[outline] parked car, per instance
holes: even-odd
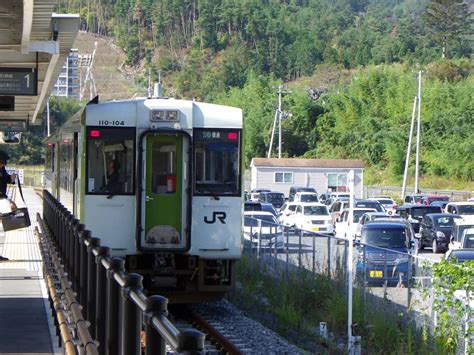
[[[298,203],[296,209],[294,216],[294,224],[295,228],[305,231],[310,232],[317,232],[330,234],[334,234],[334,228],[333,224],[332,219],[326,206],[320,203]]]
[[[474,219],[474,202],[471,202],[466,201],[462,202],[451,202],[446,205],[445,210],[446,213],[452,213],[461,215],[465,220],[470,219]]]
[[[453,249],[448,251],[445,255],[445,259],[451,262],[459,262],[461,263],[467,261],[473,261],[474,259],[474,249]]]
[[[398,206],[398,205],[392,198],[388,197],[370,197],[372,198],[368,198],[368,200],[374,200],[380,203],[383,207],[385,211],[389,214],[393,214]]]
[[[318,200],[318,196],[316,193],[312,192],[297,192],[294,196],[294,202],[319,202]]]
[[[416,252],[414,246],[414,232],[411,226],[405,222],[380,222],[374,221],[363,226],[361,233],[361,240],[357,247],[358,253],[358,259],[356,268],[357,278],[360,282],[364,281],[369,284],[382,285],[387,281],[387,285],[395,285],[401,282],[406,285],[409,281],[409,269],[413,277],[414,271],[414,267],[409,255]]]
[[[333,201],[339,198],[345,199],[349,199],[350,198],[350,194],[346,192],[328,192],[321,194],[319,197],[319,201],[327,205],[331,205],[325,201],[331,200]]]
[[[404,199],[404,203],[407,204],[421,204],[421,199],[426,195],[422,194],[414,194],[412,195],[406,195]]]
[[[295,194],[298,192],[310,192],[317,193],[316,189],[312,187],[295,186],[291,186],[289,192],[288,201],[292,202],[294,199]]]
[[[446,205],[450,202],[448,201],[434,201],[429,204],[432,206],[437,206],[441,207],[444,212]]]
[[[272,204],[268,203],[249,201],[248,201],[244,203],[244,212],[247,211],[264,211],[269,212],[276,216],[278,215],[278,213]]]
[[[346,192],[331,192],[331,197],[334,198],[350,198],[350,193]]]
[[[285,197],[283,193],[279,192],[260,192],[259,198],[259,202],[271,203],[276,209],[278,209],[283,205],[285,201]]]
[[[461,249],[474,248],[474,228],[469,228],[464,231],[461,240]]]
[[[331,198],[331,193],[329,192],[325,193],[321,193],[323,194],[319,195],[319,202],[320,202],[327,205],[326,202],[328,200]]]
[[[466,221],[463,219],[461,220],[455,219],[453,225],[453,227],[449,245],[449,249],[459,249],[461,248],[461,244],[462,238],[464,231],[470,228],[474,228],[474,221]]]
[[[396,214],[409,221],[412,225],[415,233],[419,233],[420,223],[422,219],[426,214],[433,213],[441,213],[443,212],[440,207],[436,206],[414,205],[403,205],[399,206],[395,212]]]
[[[355,235],[356,239],[359,239],[361,234],[361,230],[363,226],[364,225],[369,222],[379,220],[384,220],[384,221],[392,219],[397,220],[401,220],[402,218],[400,216],[396,215],[390,215],[384,212],[366,212],[360,217],[355,230]]]
[[[378,201],[366,199],[356,199],[355,202],[355,207],[360,208],[371,208],[375,209],[378,212],[386,212],[384,208],[381,203],[378,202]]]
[[[284,203],[284,204],[280,209],[278,216],[279,223],[286,226],[294,226],[294,217],[298,203],[294,202],[288,202],[288,201]]]
[[[341,214],[344,209],[348,209],[350,206],[350,199],[340,199],[335,202],[330,208],[330,212],[333,219],[334,223],[338,222]],[[354,208],[366,208],[373,209],[379,212],[385,212],[385,211],[382,205],[376,201],[372,200],[367,200],[357,199],[354,203]]]
[[[376,210],[371,208],[353,208],[353,214],[352,223],[350,223],[350,209],[346,208],[342,212],[339,218],[338,222],[335,223],[335,233],[336,237],[346,239],[351,236],[355,236],[357,227],[359,220],[359,218],[366,213],[371,212],[376,212]]]
[[[458,215],[443,213],[434,213],[432,214],[426,214],[423,218],[420,225],[418,246],[419,250],[423,249],[426,246],[432,247],[433,253],[437,253],[440,251],[444,251],[448,250],[448,246],[450,239],[455,219],[462,220],[462,217]]]
[[[336,199],[332,204],[329,209],[332,219],[334,223],[338,221],[339,217],[343,210],[349,206],[349,199],[345,198],[341,199]]]
[[[284,239],[282,227],[278,225],[278,222],[275,216],[269,212],[261,211],[244,211],[244,227],[243,227],[244,243],[249,246],[253,247],[270,248],[274,248],[276,242],[276,248],[281,250],[284,246]]]
[[[431,205],[433,201],[444,201],[448,202],[449,200],[449,196],[435,195],[430,195],[422,197],[421,202],[421,204],[427,205]]]
[[[249,201],[250,199],[250,194],[249,192],[245,190],[243,193],[243,194],[244,201]]]
[[[260,193],[263,192],[268,192],[272,191],[270,189],[260,188],[255,188],[250,191],[250,201],[255,201],[255,202],[259,200]]]

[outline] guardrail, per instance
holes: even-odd
[[[474,196],[474,192],[453,190],[428,189],[422,188],[421,193],[428,195],[436,195],[449,196],[451,201],[465,201],[470,198]],[[364,186],[364,197],[379,196],[388,195],[395,196],[399,199],[402,189],[400,186]],[[416,194],[414,188],[407,188],[406,194]]]
[[[54,266],[58,270],[64,270],[70,278],[72,289],[77,291],[78,302],[82,307],[82,313],[90,323],[89,332],[98,343],[98,354],[141,354],[141,338],[145,334],[145,355],[165,354],[167,343],[174,351],[195,354],[201,352],[204,347],[204,334],[194,329],[178,330],[167,317],[168,313],[167,308],[168,300],[160,295],[145,296],[141,275],[127,272],[124,267],[125,262],[122,258],[110,257],[110,248],[100,245],[100,239],[92,237],[90,232],[63,206],[45,189],[43,195],[43,215],[44,221],[40,221],[44,237],[48,240],[50,254],[58,253],[58,258]],[[62,292],[66,292],[69,283],[64,281]]]

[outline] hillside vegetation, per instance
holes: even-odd
[[[243,107],[246,119],[245,160],[247,164],[253,156],[265,156],[268,150],[277,97],[275,93],[279,84],[286,83],[290,92],[284,97],[283,108],[293,116],[283,121],[283,155],[288,157],[361,158],[367,163],[368,171],[366,182],[399,182],[402,172],[410,122],[413,99],[417,92],[417,72],[424,69],[422,100],[422,174],[465,181],[468,188],[473,179],[473,154],[472,45],[472,23],[470,13],[473,1],[447,0],[285,0],[185,0],[181,1],[157,0],[59,0],[57,12],[81,13],[81,29],[90,33],[111,38],[124,52],[122,70],[133,70],[133,84],[142,87],[129,89],[117,87],[116,95],[123,97],[145,93],[149,72],[155,79],[159,69],[168,95],[228,104]]]

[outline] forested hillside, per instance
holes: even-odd
[[[383,171],[396,180],[402,172],[413,99],[416,94],[416,71],[424,70],[422,112],[423,128],[422,173],[473,181],[474,131],[472,89],[472,1],[446,0],[182,0],[59,0],[57,12],[81,13],[81,29],[112,38],[126,51],[126,65],[144,68],[136,81],[145,85],[149,70],[156,76],[159,69],[169,95],[232,104],[243,108],[246,116],[245,158],[247,163],[254,156],[265,156],[268,149],[275,108],[277,84],[287,83],[292,93],[284,96],[283,109],[293,114],[283,122],[283,155],[287,156],[361,158],[375,171]]]

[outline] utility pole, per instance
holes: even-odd
[[[413,132],[414,129],[415,115],[417,107],[417,101],[418,97],[416,96],[415,95],[413,106],[411,122],[410,126],[410,130],[407,149],[406,157],[404,174],[402,188],[401,196],[402,200],[403,200],[405,196],[406,190],[407,179],[409,162],[411,149]]]
[[[279,125],[279,135],[278,154],[278,158],[281,159],[282,147],[282,127],[281,123],[282,119],[285,119],[292,116],[292,114],[281,110],[282,102],[282,96],[291,92],[287,91],[283,91],[283,85],[279,85],[277,93],[278,95],[278,106],[275,112],[274,120],[273,125],[272,132],[267,158],[271,158],[271,153],[277,120]]]
[[[420,146],[421,124],[421,92],[422,76],[422,72],[420,69],[418,77],[418,105],[417,126],[416,149],[416,156],[415,179],[415,193],[419,193],[419,168]]]

